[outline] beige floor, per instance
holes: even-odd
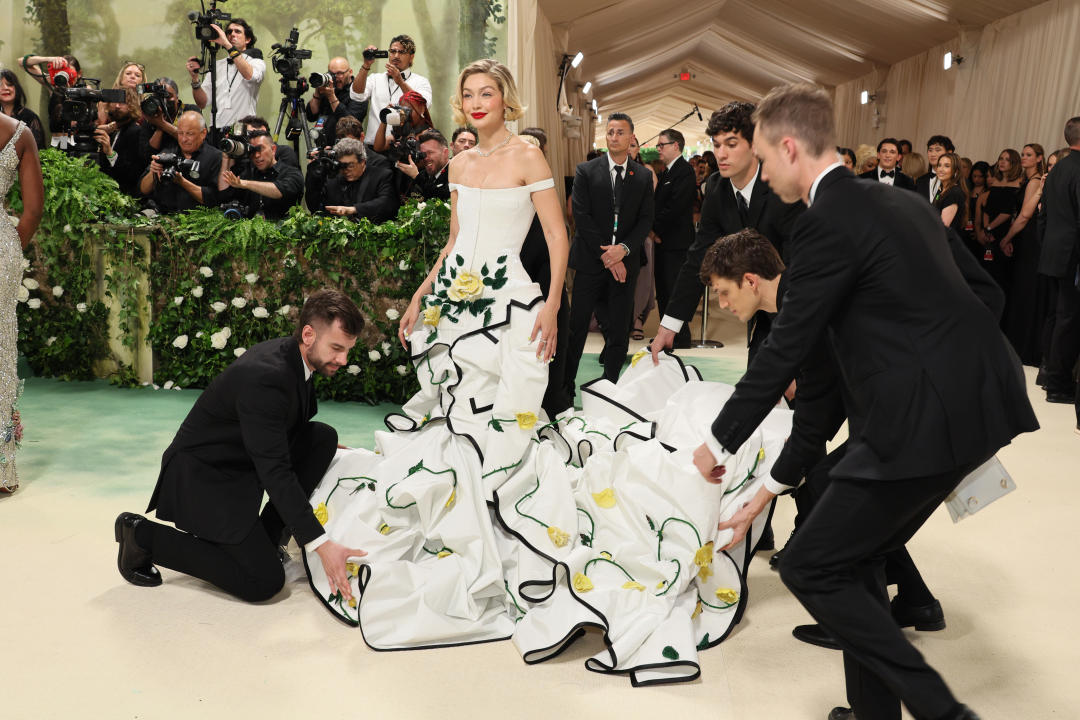
[[[598,646],[593,636],[548,664],[526,667],[510,643],[402,653],[376,653],[364,646],[359,632],[340,625],[313,601],[305,583],[293,583],[273,602],[251,606],[231,599],[194,580],[166,571],[164,587],[144,590],[124,583],[116,571],[111,522],[119,510],[138,509],[146,494],[118,494],[110,499],[41,481],[0,502],[0,719],[89,718],[510,718],[622,718],[819,719],[844,698],[839,654],[801,644],[790,637],[791,627],[808,619],[761,557],[751,565],[749,613],[726,643],[702,655],[702,679],[690,684],[633,690],[626,679],[587,673],[581,664]],[[1011,496],[956,526],[940,509],[911,544],[912,553],[947,612],[948,630],[910,636],[948,680],[955,692],[988,719],[1080,717],[1074,671],[1080,664],[1080,622],[1072,606],[1080,587],[1073,553],[1080,544],[1076,485],[1080,475],[1080,438],[1074,434],[1070,406],[1048,405],[1033,384],[1029,390],[1044,430],[1022,437],[999,454],[1020,486]],[[717,317],[713,330],[729,343],[723,349],[696,351],[739,359],[745,352],[741,326]],[[784,500],[777,507],[777,535],[784,538],[791,525],[792,503]]]

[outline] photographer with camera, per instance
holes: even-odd
[[[304,177],[299,169],[275,159],[275,144],[267,131],[255,130],[248,134],[247,139],[250,162],[247,168],[239,177],[230,169],[222,170],[218,186],[220,191],[218,198],[221,203],[237,203],[247,210],[245,217],[261,216],[268,220],[281,220],[288,214],[289,208],[299,203],[304,189]]]
[[[168,213],[191,209],[199,205],[217,205],[217,190],[222,160],[222,152],[206,143],[207,127],[202,115],[194,111],[183,112],[177,122],[177,140],[180,152],[155,154],[140,181],[140,192],[149,197],[159,212]]]
[[[427,104],[432,102],[432,89],[429,80],[410,69],[415,59],[416,45],[412,38],[407,35],[399,35],[393,38],[387,51],[380,51],[374,46],[369,46],[363,52],[364,61],[351,86],[350,97],[356,101],[368,102],[368,114],[366,128],[366,142],[371,146],[380,123],[379,114],[381,110],[399,101],[406,93],[415,92],[422,96]],[[384,73],[369,76],[369,71],[377,58],[388,58]]]
[[[367,110],[367,103],[351,99],[351,86],[353,82],[353,72],[347,59],[343,57],[335,57],[328,62],[328,72],[324,74],[314,73],[309,77],[309,84],[314,90],[313,95],[305,109],[307,119],[315,124],[316,130],[321,126],[321,136],[320,145],[333,146],[337,139],[336,124],[343,117],[352,116],[360,119],[365,117]]]
[[[209,42],[220,46],[226,50],[228,57],[216,61],[216,104],[217,108],[216,127],[220,129],[228,128],[241,118],[255,113],[259,90],[265,74],[266,66],[260,51],[254,48],[256,38],[249,24],[243,18],[232,18],[224,31],[218,23],[208,25],[215,35]],[[206,72],[200,83],[199,74],[202,64],[197,57],[191,56],[186,66],[190,76],[195,104],[203,110],[210,101],[212,77],[210,72]]]
[[[449,145],[445,137],[437,129],[431,128],[424,131],[416,138],[419,150],[423,155],[423,161],[420,168],[413,161],[411,155],[406,155],[404,159],[396,164],[397,169],[413,180],[412,190],[417,190],[426,199],[437,198],[448,202],[450,198],[447,167],[450,157]]]
[[[62,119],[63,95],[53,90],[57,87],[74,87],[80,76],[81,68],[77,59],[73,55],[55,56],[39,56],[27,53],[21,60],[22,69],[38,83],[50,90],[48,105],[48,128],[52,137],[51,146],[63,149],[67,147],[70,128]]]
[[[100,149],[99,165],[103,171],[117,182],[122,192],[135,197],[139,197],[139,181],[146,164],[147,157],[143,154],[142,141],[143,133],[137,121],[137,108],[134,112],[129,101],[124,103],[99,103],[99,110],[103,110],[108,122],[98,126],[93,135]],[[138,98],[132,94],[129,99]]]
[[[159,77],[152,83],[142,85],[138,89],[143,96],[140,105],[141,111],[144,121],[141,127],[143,140],[142,151],[148,163],[149,156],[166,148],[175,146],[177,134],[175,122],[181,111],[178,87],[176,81],[168,77]]]
[[[327,181],[321,193],[321,201],[318,209],[328,214],[346,216],[355,221],[365,218],[376,224],[396,218],[399,205],[399,198],[394,186],[392,171],[367,166],[367,150],[362,142],[348,137],[338,141],[333,150],[334,156],[332,162],[337,164],[336,174]]]
[[[239,123],[242,127],[245,134],[250,136],[257,132],[264,132],[270,136],[270,127],[268,122],[260,116],[254,115],[250,115],[240,119]],[[300,171],[300,162],[295,150],[290,146],[286,144],[280,145],[275,144],[275,161],[287,164]]]

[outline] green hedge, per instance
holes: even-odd
[[[298,207],[280,224],[258,219],[230,222],[219,211],[205,208],[149,220],[137,214],[137,203],[121,194],[115,184],[95,167],[50,149],[41,153],[46,192],[44,220],[27,253],[25,301],[18,305],[20,349],[36,374],[71,379],[91,379],[96,362],[109,357],[105,304],[86,300],[97,276],[90,244],[97,238],[110,269],[105,285],[121,304],[120,319],[126,341],[134,345],[139,313],[136,298],[142,249],[124,228],[134,228],[151,236],[150,272],[151,322],[148,335],[155,355],[155,384],[170,387],[203,387],[246,348],[261,341],[290,333],[306,294],[323,286],[346,291],[364,312],[366,324],[350,357],[350,366],[329,379],[319,377],[316,386],[320,398],[401,403],[417,389],[407,356],[396,340],[397,317],[445,243],[449,230],[449,206],[439,201],[409,202],[401,208],[397,220],[382,225],[309,215]],[[132,370],[121,363],[113,382],[134,385]]]

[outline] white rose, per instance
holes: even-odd
[[[369,360],[374,361],[378,361],[381,357],[380,353],[376,350],[371,350],[368,354]]]
[[[17,292],[17,302],[26,302],[29,298],[29,290],[25,287],[20,285]]]
[[[287,304],[282,306],[276,311],[279,315],[283,316],[287,316],[292,309],[290,305]]]
[[[179,349],[184,349],[188,344],[189,339],[188,335],[184,334],[175,338],[172,344],[175,347]]]
[[[65,233],[71,233],[72,231],[72,226],[69,224],[65,224],[63,231]]]
[[[244,308],[247,304],[247,299],[242,297],[236,297],[232,299],[231,304],[235,307],[239,309]]]
[[[197,286],[192,289],[191,293],[193,297],[197,298],[201,298],[204,293],[203,286]]]
[[[231,328],[227,326],[223,328],[222,327],[221,333],[226,339],[230,338],[232,334],[231,329]]]
[[[384,355],[389,355],[392,348],[389,342],[383,342],[381,345],[382,351]]]
[[[283,265],[287,267],[294,267],[297,262],[295,257],[291,256],[286,256],[283,260]]]
[[[64,291],[63,287],[58,285],[54,285],[52,289],[52,293],[55,297],[59,298],[63,295]]]
[[[401,260],[398,266],[400,271],[407,271],[410,267],[409,263],[405,260]]]
[[[174,297],[174,304],[178,306],[182,304],[184,297],[182,296],[176,296],[178,297]]]
[[[405,376],[409,373],[408,368],[404,365],[399,365],[395,368],[399,375]]]
[[[196,333],[196,338],[200,338],[203,337],[204,333],[201,331],[200,331]]]
[[[227,342],[227,338],[220,332],[218,332],[211,335],[211,344],[212,348],[219,350],[224,348]]]
[[[21,266],[24,271],[29,269],[31,265],[30,261],[24,257],[21,262]]]
[[[260,306],[253,309],[252,312],[253,316],[260,319],[269,317],[269,311],[264,307]]]
[[[29,290],[35,290],[39,288],[39,284],[38,281],[32,278],[25,278],[22,282],[23,286]]]
[[[57,341],[57,336],[50,336],[46,341],[46,346],[50,346],[55,343],[56,339]]]
[[[178,385],[174,385],[174,386],[172,389],[176,391],[180,391],[182,388],[177,384]]]
[[[27,301],[28,307],[32,309],[37,309],[41,307],[41,300],[37,298],[32,298]]]
[[[233,352],[234,356],[238,358],[242,356],[246,351],[246,349],[242,347],[236,347]]]
[[[219,313],[226,309],[227,305],[223,302],[217,301],[213,303],[212,302],[211,307],[215,313]]]
[[[244,276],[245,281],[250,284],[253,284],[258,281],[259,277],[257,273],[249,273]]]
[[[171,389],[174,385],[174,381],[170,380],[166,381],[162,387],[167,390]]]
[[[361,370],[360,367],[354,364],[352,364],[347,367],[347,373],[353,375],[359,374]]]
[[[394,308],[388,308],[385,313],[387,318],[392,321],[400,319],[400,313]]]
[[[426,202],[420,202],[416,205],[418,210],[422,210],[426,208]]]
[[[85,313],[87,309],[87,307],[86,303],[78,303],[76,307],[77,311],[80,313]]]
[[[210,267],[206,266],[200,266],[199,271],[203,277],[208,278],[213,276],[213,271]]]

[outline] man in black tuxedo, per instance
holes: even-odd
[[[318,552],[333,588],[350,597],[345,560],[366,554],[361,550],[346,548],[327,537],[307,500],[329,465],[337,449],[337,435],[333,428],[310,420],[317,410],[312,377],[315,372],[330,377],[344,364],[364,321],[354,303],[340,291],[322,290],[311,295],[303,307],[294,335],[256,344],[211,382],[195,403],[173,441],[163,454],[161,470],[147,512],[156,508],[158,518],[174,522],[176,529],[133,513],[122,513],[115,522],[119,570],[124,578],[135,585],[154,586],[162,582],[154,563],[206,580],[238,598],[252,602],[268,600],[282,590],[285,580],[279,549],[290,533],[301,547]],[[270,498],[260,516],[264,490]]]
[[[878,159],[878,168],[860,174],[859,178],[874,179],[881,183],[913,191],[917,188],[912,178],[901,171],[898,165],[899,161],[899,142],[894,138],[885,138],[879,142],[877,147]]]
[[[653,267],[645,270],[654,274],[658,311],[663,317],[677,285],[679,274],[695,236],[693,217],[693,206],[696,195],[696,177],[693,167],[682,157],[685,141],[683,135],[676,130],[670,129],[660,133],[656,147],[666,169],[660,174],[654,196],[655,215],[652,229],[654,236]],[[690,333],[688,325],[684,324],[675,337],[674,346],[678,348],[690,348]]]
[[[951,139],[943,135],[932,135],[927,142],[927,156],[928,168],[927,172],[916,179],[916,190],[918,194],[932,204],[935,200],[940,189],[940,182],[935,171],[939,159],[943,154],[955,152],[955,147]]]
[[[759,163],[752,151],[754,132],[752,117],[755,105],[744,102],[731,102],[712,114],[706,132],[711,137],[719,171],[710,176],[707,182],[696,239],[687,252],[667,307],[662,313],[661,326],[650,346],[654,363],[658,365],[660,350],[673,348],[677,336],[694,316],[704,290],[699,274],[704,254],[719,238],[746,228],[755,228],[771,242],[782,257],[795,220],[804,207],[801,201],[788,205],[772,192],[768,184],[759,177]],[[768,333],[770,317],[764,311],[753,315],[747,327],[751,357]]]
[[[1074,379],[1073,371],[1080,355],[1080,290],[1078,276],[1080,261],[1080,117],[1073,117],[1065,125],[1065,139],[1072,152],[1060,160],[1046,177],[1042,196],[1043,200],[1039,221],[1043,244],[1039,264],[1039,272],[1050,277],[1054,286],[1054,324],[1046,360],[1047,401],[1057,403],[1073,402],[1076,407],[1077,432],[1080,432],[1080,388]]]
[[[756,109],[755,151],[775,192],[788,202],[802,197],[809,207],[796,224],[789,252],[782,306],[762,347],[693,458],[705,478],[720,481],[727,461],[767,414],[814,347],[825,338],[838,365],[849,426],[848,451],[832,471],[829,486],[786,549],[779,566],[782,580],[843,651],[849,701],[856,717],[899,719],[901,700],[917,719],[968,719],[978,717],[955,699],[945,683],[905,638],[890,614],[883,570],[884,553],[901,548],[963,477],[1018,434],[1039,427],[1026,395],[1022,368],[990,313],[967,284],[951,255],[940,218],[923,200],[854,178],[836,159],[833,105],[826,91],[813,85],[775,87]],[[768,480],[755,497],[720,528],[734,530],[732,545],[742,540],[750,523],[776,496]],[[851,712],[838,707],[833,718],[851,718]]]
[[[606,304],[608,318],[604,328],[605,343],[603,376],[612,382],[616,381],[626,358],[632,324],[635,282],[640,267],[644,241],[653,226],[654,209],[651,171],[627,156],[633,132],[633,121],[624,113],[612,113],[607,122],[607,153],[577,166],[573,187],[572,201],[576,230],[569,257],[569,266],[576,271],[572,292],[569,345],[566,352],[565,388],[569,397],[574,397],[576,374],[588,333],[591,316],[599,301]]]

